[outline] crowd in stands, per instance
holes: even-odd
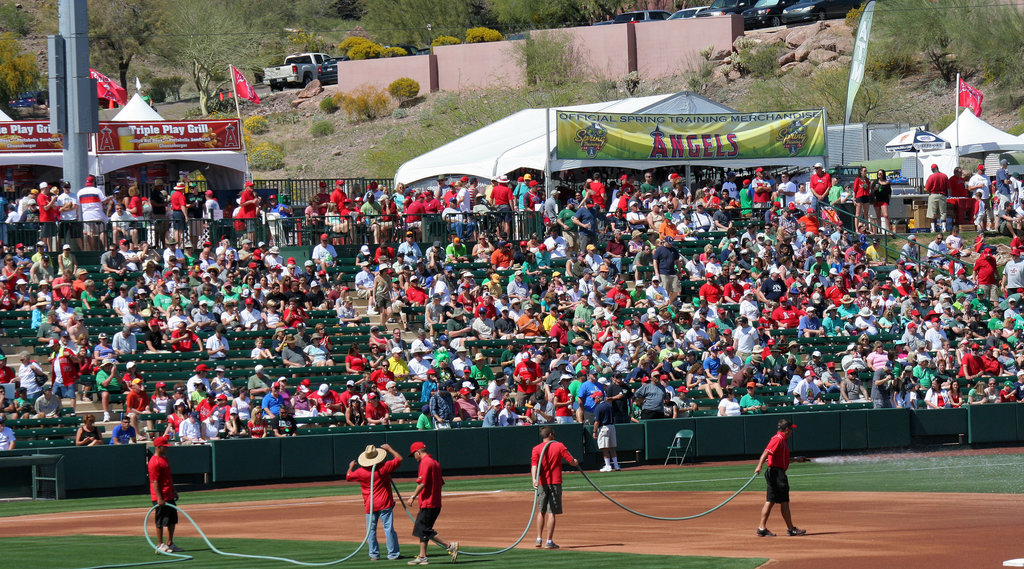
[[[293,212],[245,187],[233,208],[238,230],[215,241],[193,231],[184,181],[170,194],[154,240],[128,226],[114,239],[109,216],[137,207],[138,191],[128,191],[124,202],[106,196],[92,181],[78,193],[44,188],[17,202],[15,212],[59,203],[97,225],[84,229],[104,250],[98,267],[80,267],[66,243],[55,253],[65,231],[57,221],[43,221],[38,243],[3,244],[0,319],[17,319],[34,331],[31,347],[17,356],[17,371],[2,360],[3,381],[15,384],[14,398],[0,396],[0,409],[10,420],[55,417],[65,412],[61,401],[98,401],[106,423],[121,413],[109,444],[131,443],[167,433],[183,445],[230,437],[292,436],[322,426],[438,429],[464,425],[499,426],[594,421],[595,391],[612,405],[616,423],[702,414],[739,415],[818,405],[937,408],[1024,400],[1024,313],[1019,311],[1024,275],[1020,236],[1008,247],[990,244],[983,233],[966,243],[956,228],[921,245],[912,235],[899,251],[887,251],[867,224],[852,232],[818,214],[836,184],[818,166],[804,185],[760,169],[742,181],[734,174],[690,186],[675,172],[626,173],[609,181],[593,174],[580,188],[562,185],[550,192],[529,174],[489,181],[444,177],[425,189],[324,187],[300,217],[325,228],[306,259],[283,256],[277,241],[262,242],[247,220],[272,223]],[[428,216],[440,216],[450,229],[448,242],[420,243]],[[170,360],[191,376],[153,382],[147,364]],[[515,221],[523,211],[543,218],[544,234],[518,235]],[[96,417],[90,414],[75,436],[76,445],[98,444]],[[116,333],[91,331],[94,313],[116,322]],[[349,239],[357,223],[375,240],[365,244]],[[799,197],[810,190],[814,203]]]

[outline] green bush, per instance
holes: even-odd
[[[442,35],[434,39],[431,43],[431,47],[443,46],[450,45],[457,45],[462,43],[458,38],[451,36],[446,35]]]
[[[861,5],[850,10],[845,17],[845,24],[851,28],[851,33],[856,36],[862,14],[865,6]]]
[[[410,78],[403,77],[395,80],[389,85],[388,90],[392,97],[401,102],[409,100],[417,96],[421,87],[418,82]]]
[[[366,42],[353,46],[348,52],[348,57],[352,60],[361,60],[379,58],[383,56],[384,48],[378,44],[371,42]]]
[[[1014,126],[1007,130],[1008,133],[1015,136],[1019,136],[1024,133],[1024,121]]]
[[[502,34],[496,30],[484,27],[476,27],[467,29],[465,43],[469,44],[474,43],[479,43],[501,41],[504,39]]]
[[[351,49],[357,46],[369,43],[373,43],[372,41],[364,37],[358,36],[348,36],[338,44],[338,49],[341,55],[350,57],[349,53]]]
[[[343,94],[339,102],[339,106],[344,109],[351,119],[371,121],[386,116],[390,113],[391,104],[387,92],[381,89],[366,85],[349,94]]]
[[[32,31],[33,23],[32,16],[24,9],[19,5],[13,2],[0,4],[0,31],[10,32],[17,36],[26,36]]]
[[[746,44],[734,55],[732,65],[734,69],[745,75],[751,75],[758,78],[767,78],[774,77],[779,70],[778,59],[784,50],[784,46],[779,43],[752,45]]]
[[[317,120],[312,123],[310,131],[313,137],[317,138],[330,135],[336,131],[334,125],[331,121],[325,120]]]
[[[398,57],[407,56],[408,52],[404,48],[391,46],[391,47],[383,48],[382,53],[382,57],[388,58],[391,57]]]
[[[270,124],[268,119],[264,116],[260,115],[256,115],[248,118],[244,122],[244,127],[253,134],[260,135],[267,133],[270,129]]]
[[[332,114],[338,111],[339,107],[335,101],[333,97],[325,97],[320,101],[319,105],[319,109],[323,112],[327,114]]]
[[[585,54],[581,53],[571,36],[548,33],[533,33],[523,40],[512,42],[511,53],[521,67],[525,68],[527,85],[565,85],[573,83],[586,74],[586,70],[579,63],[585,59]]]
[[[878,80],[899,79],[916,72],[917,62],[913,56],[901,50],[890,49],[869,51],[868,59],[865,68],[865,73]]]
[[[249,154],[249,164],[252,169],[264,171],[283,168],[285,164],[283,147],[277,144],[269,142],[263,142],[250,149]]]

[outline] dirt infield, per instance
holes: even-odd
[[[1024,543],[1019,549],[1007,548],[1006,541],[1017,542],[1024,496],[996,494],[794,492],[793,510],[796,523],[810,532],[804,537],[757,538],[753,536],[763,495],[748,491],[721,510],[693,522],[661,522],[642,519],[622,511],[594,492],[569,492],[565,500],[566,515],[560,517],[556,537],[562,548],[637,553],[772,558],[769,567],[815,568],[916,567],[999,567],[1003,560],[1024,555]],[[315,498],[307,500],[188,505],[187,494],[181,503],[211,537],[250,538],[265,534],[267,520],[286,519],[298,510],[305,519],[315,512],[317,526],[276,524],[274,538],[359,541],[362,537],[363,520],[357,496]],[[442,536],[468,546],[497,547],[511,544],[525,526],[532,494],[519,492],[465,492],[446,495],[444,510],[437,526]],[[36,515],[0,519],[0,537],[72,534],[139,535],[143,510],[131,509]],[[622,503],[651,515],[681,516],[701,511],[728,497],[727,492],[625,492],[614,494]],[[411,523],[398,506],[396,526],[403,542],[410,541]],[[784,529],[776,512],[769,527],[781,534]],[[179,534],[192,537],[194,530],[179,525]],[[532,530],[524,546],[533,546]]]

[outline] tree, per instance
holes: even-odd
[[[491,0],[490,8],[498,22],[513,29],[538,29],[581,25],[606,20],[623,8],[627,1],[623,0]]]
[[[258,57],[260,40],[257,34],[249,33],[245,13],[240,11],[233,0],[220,0],[216,2],[205,0],[176,0],[169,5],[162,33],[161,51],[166,59],[185,70],[199,95],[199,108],[204,115],[208,114],[208,102],[217,91],[229,83],[228,68],[230,64],[243,68],[254,58]]]
[[[377,42],[385,44],[406,44],[429,45],[432,39],[440,35],[463,36],[466,29],[475,26],[488,24],[486,8],[483,0],[363,0],[362,8],[366,11],[361,23]]]
[[[108,66],[117,68],[121,86],[128,88],[128,71],[135,56],[146,53],[154,38],[159,18],[158,5],[150,0],[90,0],[89,5],[90,58],[94,67],[103,68]]]
[[[881,35],[899,39],[893,46],[907,54],[920,54],[941,76],[944,81],[952,82],[959,69],[959,60],[965,49],[969,49],[969,42],[965,42],[965,31],[971,27],[964,24],[973,10],[971,0],[888,0],[877,4],[874,22]]]
[[[0,106],[7,107],[8,101],[14,98],[20,92],[28,90],[37,85],[40,79],[40,72],[35,56],[23,52],[13,33],[5,33],[0,38]]]

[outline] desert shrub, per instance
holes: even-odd
[[[575,80],[586,75],[586,55],[579,49],[571,36],[548,33],[533,33],[523,40],[511,42],[510,53],[526,71],[526,84],[531,85],[550,84],[548,85],[563,85],[575,82]]]
[[[348,52],[348,57],[352,60],[363,60],[383,57],[384,48],[378,44],[371,42],[365,42],[352,47]]]
[[[465,43],[469,44],[474,43],[479,43],[500,41],[504,39],[502,34],[496,30],[484,27],[475,27],[467,29]]]
[[[390,114],[391,103],[387,92],[382,89],[367,85],[343,96],[339,102],[339,106],[344,109],[351,119],[372,121]]]
[[[383,48],[382,53],[382,57],[388,58],[391,57],[398,57],[407,56],[408,52],[404,48],[391,46],[393,47],[389,47]]]
[[[244,127],[253,134],[258,135],[267,133],[270,129],[270,125],[269,121],[265,116],[257,115],[248,118],[244,122]]]
[[[10,32],[18,36],[26,36],[32,31],[33,25],[33,19],[30,13],[23,8],[21,4],[13,2],[0,4],[0,31]]]
[[[410,78],[403,77],[395,80],[389,85],[388,90],[392,97],[400,102],[404,102],[417,96],[421,87],[418,82]]]
[[[348,56],[351,49],[357,46],[369,43],[373,43],[372,41],[364,37],[358,36],[348,36],[338,44],[338,49],[341,55]]]
[[[255,170],[276,170],[284,167],[284,150],[282,146],[271,142],[263,142],[252,148],[249,152],[249,164]]]
[[[890,49],[882,49],[878,50],[870,50],[865,67],[865,73],[878,80],[898,79],[916,72],[917,64],[914,56],[902,50]]]
[[[319,103],[319,109],[323,112],[327,114],[332,114],[338,111],[339,105],[335,102],[334,97],[324,97]]]
[[[403,119],[408,117],[408,110],[403,108],[397,108],[391,114],[392,118],[397,119]]]
[[[317,120],[312,123],[310,130],[313,137],[321,137],[331,135],[336,131],[334,125],[331,121],[325,120]]]
[[[322,52],[327,50],[328,43],[323,37],[311,32],[306,32],[302,30],[296,30],[287,37],[294,51],[307,52]]]
[[[850,10],[845,17],[845,24],[851,28],[851,33],[856,36],[861,17],[865,7],[861,5]]]
[[[442,35],[434,39],[431,43],[431,47],[462,44],[462,43],[458,38],[451,36],[446,35]]]
[[[778,59],[785,47],[780,43],[766,44],[750,44],[744,43],[742,48],[733,56],[733,68],[743,74],[761,78],[769,78],[775,76],[779,68]]]

